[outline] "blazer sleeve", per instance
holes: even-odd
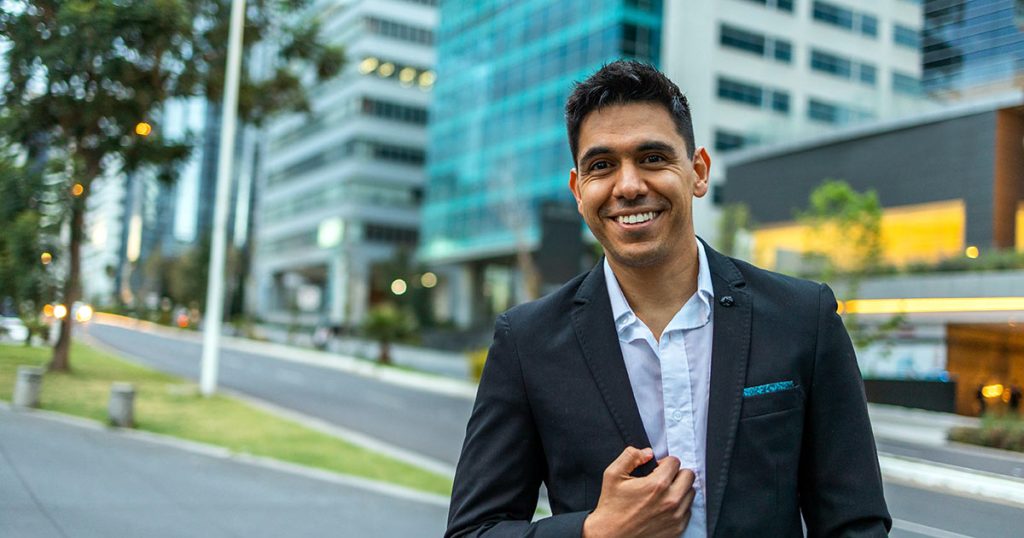
[[[869,421],[863,384],[852,343],[840,317],[836,311],[837,304],[833,292],[823,283],[819,288],[819,306],[817,339],[805,425],[799,478],[801,507],[810,537],[862,537],[887,536],[892,522],[884,499],[881,475],[871,426]]]
[[[583,523],[589,512],[566,513],[531,522],[536,509],[540,485],[546,473],[545,458],[525,388],[521,365],[507,314],[503,314],[496,322],[494,338],[486,360],[455,476],[446,537],[564,537],[581,535]]]

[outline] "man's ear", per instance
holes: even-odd
[[[577,209],[580,214],[583,215],[582,206],[581,194],[579,190],[578,175],[576,168],[572,168],[570,171],[569,180],[569,187],[577,203]]]
[[[692,163],[695,176],[694,192],[693,193],[695,197],[703,197],[709,190],[710,175],[711,159],[705,147],[699,147],[695,150]]]

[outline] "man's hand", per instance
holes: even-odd
[[[676,457],[669,456],[659,461],[657,467],[650,475],[640,478],[629,476],[633,470],[653,458],[653,452],[649,447],[643,450],[628,446],[606,469],[603,476],[602,489],[596,509],[585,519],[582,538],[656,537],[667,537],[678,538],[686,528],[690,518],[690,507],[695,495],[692,485],[694,481],[694,473],[688,469],[680,469],[680,462]]]

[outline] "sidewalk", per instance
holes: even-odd
[[[234,457],[219,449],[149,434],[105,428],[91,421],[62,417],[51,413],[14,411],[0,405],[0,537],[17,537],[200,536],[208,537],[351,536],[399,537],[438,536],[443,532],[447,510],[445,498],[384,484],[262,459]]]

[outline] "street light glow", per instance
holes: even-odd
[[[93,316],[94,311],[91,306],[87,305],[82,305],[77,308],[75,315],[75,319],[79,322],[83,323],[89,321]]]
[[[438,282],[438,279],[435,273],[429,272],[425,272],[422,276],[420,280],[423,287],[428,289],[436,286]]]
[[[149,123],[145,122],[139,122],[135,127],[135,133],[140,136],[145,137],[150,135],[152,131],[152,127]]]
[[[979,254],[979,250],[977,246],[972,245],[965,248],[965,254],[967,258],[974,259],[978,258]]]
[[[47,265],[52,262],[52,257],[51,253],[47,252],[43,252],[40,257],[41,262],[43,265]]]
[[[71,192],[73,196],[77,197],[81,196],[84,192],[84,186],[80,183],[76,183],[71,187]]]
[[[391,290],[393,294],[398,295],[402,295],[406,292],[408,288],[407,284],[404,279],[399,278],[394,280],[391,284]]]
[[[63,304],[57,304],[53,306],[53,316],[57,319],[64,319],[67,315],[68,311],[66,306]]]
[[[44,316],[49,317],[53,317],[55,312],[55,307],[51,304],[46,304],[43,308],[43,312]]]

